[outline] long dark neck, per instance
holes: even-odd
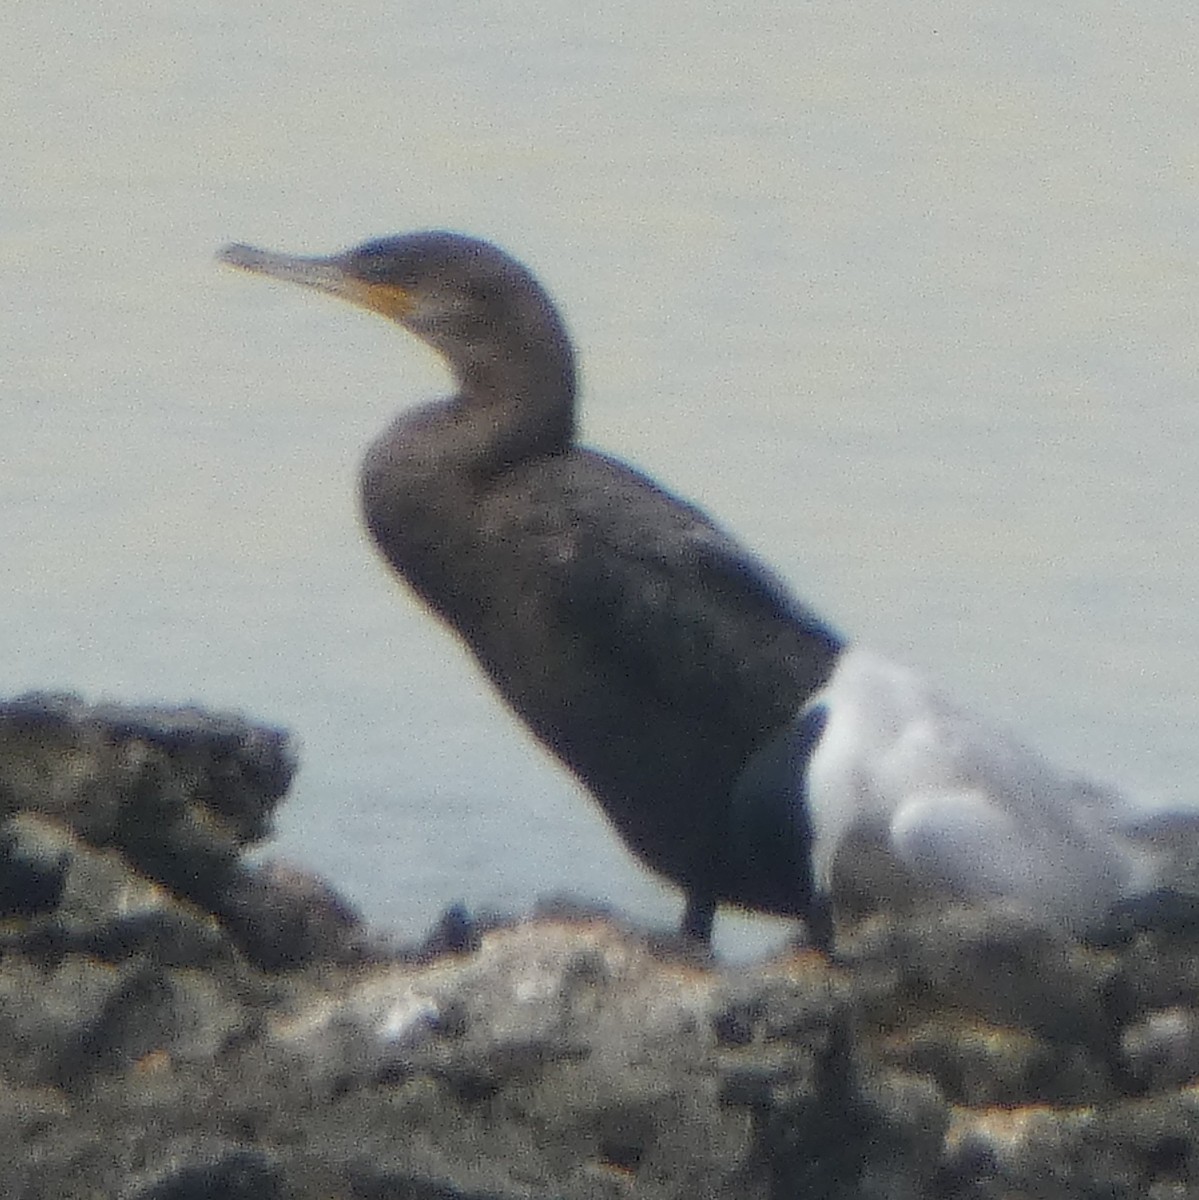
[[[450,402],[442,452],[448,460],[445,466],[469,471],[479,478],[492,477],[525,461],[565,450],[573,441],[575,429],[575,377],[573,354],[564,336],[559,340],[545,340],[518,353],[483,345],[478,355],[462,367],[459,378],[461,392]]]
[[[505,474],[528,462],[566,451],[573,441],[575,381],[570,345],[563,336],[560,342],[542,342],[522,356],[481,356],[460,374],[461,394],[401,415],[369,448],[359,473],[363,516],[376,545],[400,575],[446,619],[464,631],[474,623],[487,595],[486,581],[463,582],[477,558],[478,502],[483,492],[497,485]]]

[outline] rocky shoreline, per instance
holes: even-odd
[[[117,1197],[121,1200],[431,1200],[912,1198],[1174,1200],[1199,1191],[1199,935],[1185,926],[1082,947],[1011,919],[958,908],[908,921],[872,920],[841,940],[835,961],[801,950],[746,970],[685,960],[614,918],[562,911],[484,927],[451,910],[423,947],[396,947],[319,880],[277,864],[253,865],[245,851],[265,839],[297,766],[288,735],[238,718],[185,709],[90,706],[70,696],[31,696],[0,704],[0,1195],[17,1200]]]

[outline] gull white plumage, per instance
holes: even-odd
[[[1120,903],[1149,896],[1162,886],[1161,867],[1166,855],[1154,837],[1199,826],[1199,813],[1182,808],[1148,810],[1118,791],[1056,768],[1038,752],[959,706],[916,673],[866,649],[844,648],[826,685],[813,695],[791,724],[754,757],[741,780],[734,805],[740,853],[753,854],[765,811],[787,812],[808,852],[812,897],[828,899],[846,890],[883,906],[947,900],[1003,906],[1080,936],[1101,927]]]

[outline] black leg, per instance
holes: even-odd
[[[828,895],[817,894],[812,897],[805,921],[810,944],[826,955],[830,955],[833,947],[834,933],[832,906]]]
[[[680,930],[680,936],[686,941],[698,943],[706,947],[710,942],[716,906],[715,900],[710,897],[692,893],[687,896],[687,902]]]

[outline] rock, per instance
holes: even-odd
[[[58,908],[65,885],[70,856],[53,845],[40,844],[36,835],[23,837],[19,823],[20,817],[0,825],[0,920],[9,917],[31,918]]]
[[[1199,958],[1194,921],[1139,922],[1105,944],[1080,945],[1004,915],[958,908],[903,918],[872,917],[839,943],[833,960],[805,950],[737,970],[672,951],[598,907],[554,902],[524,922],[449,909],[422,945],[403,949],[373,930],[324,882],[285,863],[250,864],[243,852],[263,837],[295,767],[288,737],[241,720],[176,709],[90,707],[68,697],[35,697],[0,705],[0,1194],[27,1200],[105,1195],[127,1200],[328,1200],[592,1200],[736,1197],[740,1200],[1164,1199],[1189,1195],[1199,1166]]]
[[[25,914],[27,919],[6,934],[0,931],[0,946],[19,930],[19,942],[26,955],[54,963],[69,955],[87,955],[113,964],[141,954],[167,967],[202,966],[233,953],[228,937],[211,914],[182,900],[165,887],[137,873],[117,850],[91,847],[63,824],[24,812],[8,820],[0,829],[0,835],[24,862],[52,863],[55,877],[55,903]]]
[[[22,810],[60,819],[93,845],[118,844],[140,866],[139,851],[169,871],[168,847],[176,848],[189,864],[212,853],[217,857],[268,836],[273,809],[288,789],[295,770],[295,751],[288,734],[229,715],[212,714],[193,708],[106,705],[89,706],[73,696],[34,693],[0,705],[0,817]]]
[[[281,862],[273,861],[243,868],[230,876],[224,893],[213,904],[223,924],[243,954],[266,971],[279,971],[297,968],[313,961],[355,962],[372,955],[372,943],[356,910],[323,881],[310,873]]]
[[[238,1147],[224,1148],[206,1148],[193,1154],[195,1161],[187,1161],[167,1169],[145,1186],[136,1185],[125,1193],[126,1200],[283,1200],[286,1194],[282,1174],[269,1157],[255,1150]]]
[[[1181,1006],[1148,1013],[1125,1028],[1121,1036],[1120,1045],[1131,1079],[1147,1091],[1159,1092],[1167,1088],[1190,1084],[1199,1078],[1199,1019],[1194,1012]]]
[[[241,952],[270,971],[325,955],[358,955],[357,915],[320,883],[276,865],[255,867],[242,862],[242,850],[268,835],[272,814],[295,774],[295,749],[288,734],[234,717],[185,708],[105,705],[90,707],[73,697],[41,694],[23,697],[0,706],[0,817],[22,812],[50,818],[93,849],[112,849],[144,879],[156,882],[220,920]],[[0,839],[0,862],[9,862],[0,887],[0,909],[6,889],[14,895],[7,905],[34,905],[56,886],[56,859],[14,858],[17,852]]]

